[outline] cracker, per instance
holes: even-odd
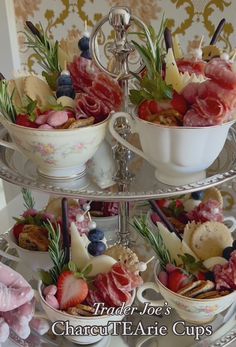
[[[21,97],[21,94],[20,94],[16,84],[16,81],[14,80],[9,80],[8,83],[8,91],[11,96],[12,94],[12,100],[14,107],[19,108],[21,108],[23,105]]]
[[[220,207],[223,208],[223,198],[220,191],[217,188],[213,187],[208,189],[205,192],[204,197],[202,201],[205,202],[206,202],[211,199],[214,200],[218,201],[220,203]]]
[[[183,239],[187,245],[188,246],[190,247],[191,245],[191,241],[192,235],[195,230],[200,224],[201,223],[195,223],[193,220],[193,222],[186,224],[185,229],[184,227]]]
[[[195,229],[192,235],[191,242],[191,248],[201,260],[205,260],[212,257],[221,256],[224,249],[225,248],[232,245],[233,239],[230,231],[223,223],[215,222],[205,222],[199,226]]]
[[[87,126],[94,124],[95,118],[91,116],[91,117],[83,119],[75,120],[68,128],[68,129],[72,129],[79,128]]]
[[[53,97],[53,93],[48,84],[44,81],[36,76],[32,76],[25,77],[24,84],[24,90],[25,94],[29,96],[32,100],[37,100],[38,105],[40,108],[43,107],[47,107],[50,105],[49,102],[49,97]]]

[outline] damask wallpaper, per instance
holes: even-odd
[[[222,18],[226,18],[227,22],[218,43],[220,47],[230,53],[236,46],[236,38],[234,25],[236,9],[236,1],[231,0],[132,0],[44,0],[14,0],[19,44],[22,64],[22,68],[26,70],[37,71],[36,57],[24,46],[24,22],[29,19],[35,24],[41,22],[50,37],[58,39],[63,47],[70,51],[72,55],[77,52],[77,42],[84,28],[84,22],[86,19],[89,31],[96,22],[108,12],[110,7],[116,5],[123,5],[128,6],[132,9],[132,13],[142,18],[146,23],[158,28],[163,14],[169,19],[168,24],[173,33],[178,33],[181,43],[185,50],[198,43],[202,35],[204,35],[204,44],[209,44],[210,39],[217,25]],[[107,42],[106,35],[101,36],[99,44]]]

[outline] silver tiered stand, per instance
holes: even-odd
[[[99,188],[87,175],[78,179],[65,180],[47,179],[39,174],[33,163],[18,152],[8,148],[0,147],[0,177],[4,180],[20,186],[60,196],[64,196],[99,201],[116,201],[120,203],[120,215],[119,242],[126,246],[129,242],[128,220],[129,214],[129,202],[134,201],[171,197],[196,191],[218,185],[236,177],[236,155],[235,134],[234,129],[231,129],[224,147],[218,158],[206,172],[206,178],[201,181],[179,186],[169,186],[157,181],[154,175],[154,169],[150,164],[134,155],[128,150],[119,144],[116,144],[113,149],[115,159],[117,166],[117,171],[114,178],[114,184],[111,188],[103,189]],[[128,64],[128,59],[129,55],[133,50],[133,46],[127,41],[127,29],[134,23],[146,31],[147,29],[146,25],[140,20],[131,14],[130,10],[126,7],[115,7],[110,10],[108,15],[99,22],[92,33],[90,42],[92,55],[95,62],[104,72],[118,79],[123,90],[124,94],[123,110],[128,112],[128,86],[130,75]],[[100,29],[108,21],[115,31],[115,40],[111,50],[116,60],[116,73],[109,72],[101,63],[98,57],[95,42]],[[116,129],[123,138],[129,137],[130,131],[128,124],[123,121],[117,120]],[[235,340],[233,335],[226,339],[226,343],[222,340],[218,344],[210,346],[226,346],[230,340]],[[4,129],[0,129],[0,138],[4,137],[8,135]],[[140,71],[144,66],[140,66]]]
[[[129,210],[129,202],[175,196],[188,193],[220,184],[235,177],[236,177],[236,156],[235,133],[232,127],[224,147],[218,158],[206,172],[206,178],[201,181],[179,186],[170,186],[162,183],[157,180],[154,175],[154,168],[147,162],[133,154],[127,149],[120,144],[116,144],[113,149],[114,156],[117,166],[117,171],[114,178],[114,184],[111,188],[103,189],[99,188],[87,175],[80,178],[68,180],[47,179],[41,176],[32,162],[14,150],[6,148],[0,146],[0,177],[8,182],[35,190],[43,191],[55,195],[101,201],[118,201],[120,204],[120,222],[118,242],[126,246],[129,242],[129,230],[128,226]],[[95,62],[102,71],[118,79],[123,89],[124,95],[123,110],[128,112],[128,84],[131,76],[129,71],[128,62],[129,53],[133,51],[133,46],[127,41],[127,30],[133,23],[147,32],[147,26],[139,19],[131,14],[129,8],[125,7],[113,7],[110,11],[108,15],[101,20],[94,29],[90,39],[91,51]],[[101,63],[98,57],[96,45],[96,40],[100,29],[108,21],[115,31],[115,39],[111,49],[116,61],[116,73],[109,72]],[[120,135],[126,138],[130,135],[130,130],[128,124],[123,121],[117,121],[116,128]],[[0,129],[0,137],[7,136],[5,129]],[[143,66],[140,67],[138,72],[142,70]]]

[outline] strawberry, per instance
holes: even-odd
[[[85,300],[88,294],[88,286],[86,281],[81,278],[76,277],[76,274],[70,271],[65,271],[59,276],[57,284],[58,289],[57,292],[57,298],[59,303],[60,309],[66,310],[70,307],[76,306]]]
[[[142,103],[138,109],[138,114],[139,118],[140,118],[147,121],[152,121],[158,114],[161,110],[160,106],[157,101],[153,100],[147,100],[143,102]]]
[[[188,108],[187,103],[184,97],[176,92],[174,91],[172,100],[171,101],[171,106],[182,115],[184,115],[187,111]]]
[[[206,273],[205,272],[199,271],[197,275],[198,280],[206,280]]]
[[[15,224],[13,228],[13,233],[18,243],[20,233],[23,231],[24,226],[25,225],[21,223],[19,224]]]
[[[189,277],[182,269],[178,268],[174,269],[176,270],[171,271],[168,275],[167,287],[174,292],[176,292],[180,289],[185,285],[186,285],[186,281],[190,278]]]
[[[160,199],[156,200],[156,203],[158,206],[159,207],[162,209],[163,208],[168,208],[168,207],[170,203],[168,200],[169,199]]]
[[[28,119],[28,115],[24,114],[18,114],[16,120],[16,124],[21,126],[33,128],[37,128],[39,126],[36,123],[32,122]]]

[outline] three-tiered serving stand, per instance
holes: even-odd
[[[59,180],[57,179],[51,180],[41,176],[32,162],[11,149],[0,147],[0,177],[4,180],[17,185],[59,196],[64,196],[99,201],[115,201],[119,202],[120,208],[120,217],[118,242],[124,245],[128,245],[129,241],[129,229],[128,225],[129,215],[129,203],[133,201],[138,201],[162,198],[167,197],[171,197],[216,186],[236,177],[236,150],[234,129],[231,129],[224,147],[218,158],[206,172],[206,178],[201,181],[179,186],[170,186],[157,181],[154,175],[154,169],[150,164],[134,155],[120,144],[115,144],[113,147],[114,158],[117,167],[117,171],[114,177],[114,185],[106,189],[99,188],[87,175],[77,179]],[[129,111],[128,96],[129,81],[132,76],[129,71],[128,56],[134,49],[127,39],[127,30],[133,23],[147,31],[146,25],[139,19],[131,14],[130,9],[126,7],[113,7],[110,11],[108,15],[101,20],[94,29],[90,39],[90,47],[94,62],[104,72],[118,79],[123,90],[124,94],[123,111]],[[102,26],[108,21],[115,32],[115,39],[113,44],[110,49],[116,60],[115,72],[110,72],[102,65],[98,55],[96,43],[98,34]],[[129,138],[130,132],[129,125],[122,120],[117,120],[116,129],[123,138]],[[6,132],[2,128],[0,136],[6,136]],[[144,68],[141,64],[138,72]]]

